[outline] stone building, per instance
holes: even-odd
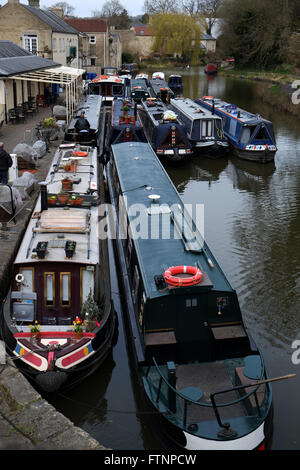
[[[122,42],[122,46],[123,52],[128,52],[135,56],[137,59],[139,61],[150,56],[152,52],[153,38],[152,31],[148,25],[142,25],[140,24],[131,26],[130,30],[118,30],[118,34],[119,34]]]
[[[39,56],[58,62],[63,65],[81,69],[82,64],[82,60],[79,49],[79,44],[80,32],[63,20],[59,15],[62,15],[62,10],[58,9],[54,9],[55,12],[47,10],[43,10],[39,8],[39,0],[28,0],[28,5],[22,4],[17,0],[8,0],[6,4],[0,9],[0,40],[9,40],[28,51]]]
[[[83,58],[83,67],[89,72],[101,73],[101,68],[107,66],[113,66],[118,68],[121,66],[122,48],[119,34],[114,29],[109,27],[109,23],[106,19],[98,18],[73,18],[69,17],[64,19],[68,24],[85,34],[88,38],[88,44],[86,52]]]

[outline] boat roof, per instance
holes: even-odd
[[[75,126],[77,120],[80,116],[81,112],[84,112],[85,118],[89,121],[91,130],[98,131],[99,125],[102,103],[102,95],[96,95],[90,94],[82,101],[81,101],[74,114],[68,126],[67,130],[73,130]]]
[[[170,100],[170,104],[180,110],[188,117],[192,120],[201,120],[205,118],[210,119],[208,118],[218,119],[222,119],[218,115],[210,113],[211,111],[200,105],[191,99],[187,98],[174,98]]]
[[[266,123],[271,123],[270,121],[263,118],[258,114],[254,114],[244,110],[236,105],[226,102],[218,98],[210,97],[204,97],[197,100],[197,103],[203,101],[212,106],[213,100],[215,108],[223,113],[228,115],[236,119],[241,122],[251,124],[256,124],[262,121]]]
[[[89,199],[87,206],[80,206],[83,208],[61,207],[54,207],[48,206],[47,210],[42,211],[41,202],[41,196],[39,196],[16,258],[15,263],[20,264],[47,261],[61,262],[62,261],[89,264],[97,264],[99,260],[98,215],[99,208],[97,204],[98,199],[97,160],[97,149],[77,144],[63,144],[57,149],[45,181],[40,183],[47,186],[47,193],[52,194],[58,194],[61,190],[61,181],[67,176],[74,180],[75,192],[83,195],[87,195]],[[64,241],[70,239],[76,242],[76,253],[71,260],[65,259],[64,246]],[[48,249],[47,258],[43,260],[38,259],[34,250],[38,242],[44,242],[48,241]],[[76,174],[64,171],[64,163],[77,160],[77,167]],[[84,156],[78,156],[77,152],[83,152]],[[95,191],[92,195],[90,190]]]
[[[170,112],[169,108],[167,107],[163,101],[157,98],[147,98],[146,100],[142,100],[142,105],[143,107],[146,111],[155,125],[161,124],[161,122],[163,118],[164,113],[166,113]],[[178,124],[177,118],[173,121]]]
[[[159,78],[155,78],[155,79],[150,80],[150,84],[153,90],[156,95],[160,93],[161,89],[167,89],[170,95],[173,96],[174,96],[174,92],[168,87],[168,85],[164,79]]]
[[[124,99],[116,98],[115,98],[112,104],[112,110],[111,114],[112,118],[112,126],[118,126],[120,125],[119,120],[120,116],[124,115],[123,114],[122,108]],[[133,106],[131,101],[126,101],[126,103],[130,108],[128,111],[128,116],[134,116],[135,114],[135,106]],[[136,127],[142,127],[142,126],[139,118],[137,114],[136,120],[132,123]],[[128,125],[129,123],[125,124]]]
[[[177,235],[166,237],[163,232],[163,216],[157,216],[158,213],[164,214],[168,217],[174,215],[174,220],[178,220],[178,215],[184,211],[184,206],[176,189],[150,145],[146,143],[132,142],[112,145],[113,155],[119,177],[122,193],[127,199],[127,208],[129,208],[129,220],[135,225],[134,221],[137,213],[134,208],[138,207],[140,227],[147,228],[146,235],[155,229],[155,236],[147,236],[133,237],[139,264],[143,278],[147,297],[154,298],[171,294],[169,289],[162,292],[156,287],[154,276],[163,274],[165,270],[172,266],[182,265],[187,266],[198,266],[204,272],[208,274],[213,289],[223,291],[233,291],[232,287],[199,232],[196,232],[195,240],[190,245],[187,241],[189,224],[184,228],[184,237]],[[159,202],[153,206],[149,197],[155,195],[160,196]],[[202,289],[200,285],[191,287],[195,293]],[[190,224],[188,214],[186,213],[185,221]],[[174,230],[174,223],[170,222]],[[158,221],[158,227],[154,225]]]
[[[99,75],[91,81],[94,83],[103,82],[103,83],[107,83],[124,84],[125,83],[124,79],[116,75]]]
[[[131,90],[132,90],[136,87],[140,87],[144,89],[147,89],[147,84],[145,79],[143,78],[134,78],[136,79],[131,79],[131,84],[130,82]]]

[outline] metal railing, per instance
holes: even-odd
[[[261,385],[266,384],[267,386],[267,392],[270,393],[269,382],[278,379],[268,379],[262,380],[265,375],[265,368],[262,361],[261,376],[255,383],[250,383],[243,385],[234,386],[226,389],[216,391],[210,395],[211,403],[198,402],[184,395],[174,388],[162,373],[154,357],[152,358],[156,370],[159,375],[159,381],[155,401],[157,405],[161,400],[161,391],[163,382],[167,386],[168,394],[174,394],[172,403],[168,409],[175,415],[177,414],[176,409],[176,397],[182,399],[184,404],[183,409],[183,427],[187,427],[187,414],[188,404],[192,404],[199,407],[211,408],[214,412],[215,417],[219,425],[223,429],[227,430],[231,427],[229,423],[223,423],[220,417],[219,408],[232,406],[248,399],[252,395],[254,396],[258,417],[262,418],[261,408],[257,396],[257,390]],[[226,403],[216,403],[215,396],[222,394],[245,389],[250,387],[255,389],[238,398]],[[151,366],[149,366],[146,373],[147,381]]]

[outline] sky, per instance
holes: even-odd
[[[74,15],[81,17],[87,17],[92,16],[92,12],[96,10],[100,11],[105,3],[105,0],[64,0],[68,3],[75,8]],[[143,15],[143,10],[144,0],[119,0],[120,2],[128,12],[129,15],[132,16]],[[40,0],[40,8],[46,8],[58,2],[60,0]],[[21,0],[21,3],[27,4],[27,0]],[[0,2],[3,4],[3,1]]]

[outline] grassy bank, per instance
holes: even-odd
[[[292,96],[296,89],[291,86],[296,80],[300,80],[300,74],[291,73],[288,69],[273,71],[241,70],[237,69],[219,71],[221,72],[219,73],[228,77],[261,82],[261,86],[256,88],[256,92],[263,101],[276,107],[277,109],[286,111],[298,118],[300,118],[300,104],[294,104],[292,101]],[[300,91],[296,97],[300,98]]]

